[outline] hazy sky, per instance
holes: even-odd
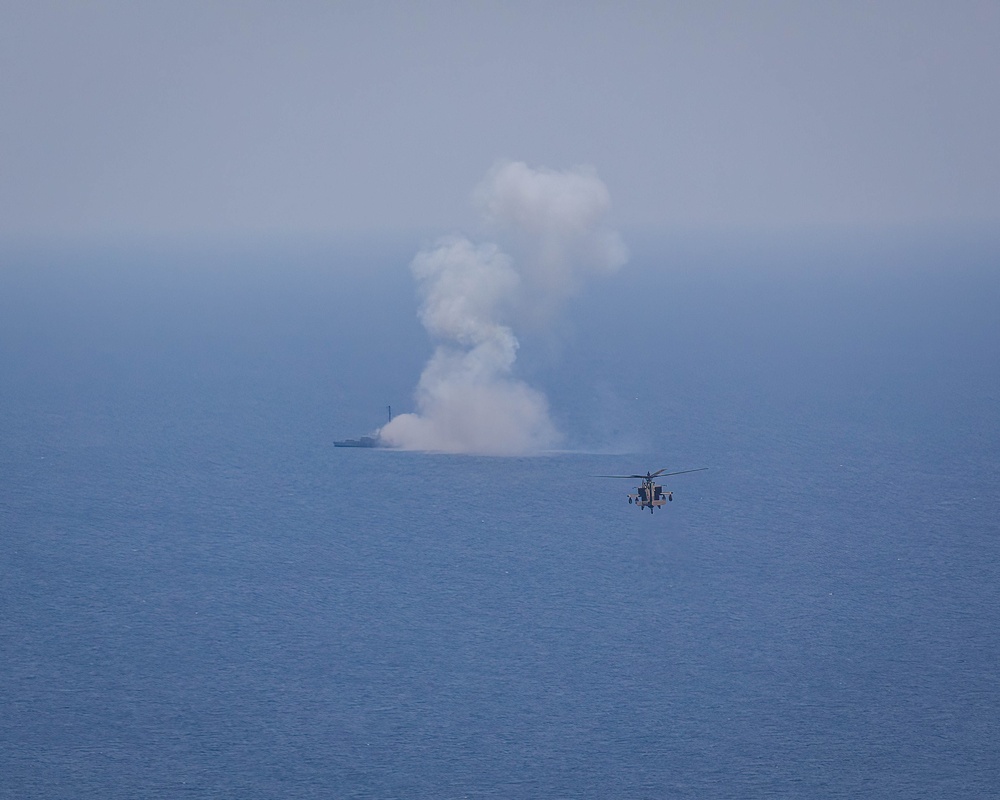
[[[469,195],[499,158],[559,169],[590,163],[611,191],[613,224],[628,229],[792,229],[804,226],[998,225],[1000,215],[1000,2],[724,2],[590,3],[566,2],[10,2],[0,3],[0,235],[287,234],[463,229],[476,219]]]

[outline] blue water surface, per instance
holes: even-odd
[[[567,449],[520,459],[332,448],[333,439],[370,432],[389,402],[404,411],[431,346],[419,325],[405,246],[284,252],[8,249],[0,274],[0,796],[12,798],[343,797],[510,798],[989,797],[1000,791],[1000,346],[998,248],[960,243],[869,242],[863,246],[676,246],[637,252],[624,273],[573,298],[554,331],[522,337],[521,376],[547,393]],[[593,476],[703,466],[710,470],[670,479],[675,501],[652,514],[626,504],[632,482]]]

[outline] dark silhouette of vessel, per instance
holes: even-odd
[[[377,433],[372,436],[365,436],[355,439],[349,439],[334,441],[334,447],[340,447],[369,448],[375,448],[386,447]],[[391,406],[387,406],[389,423],[392,419]]]
[[[354,447],[369,448],[382,447],[381,439],[377,437],[368,436],[364,436],[357,439],[349,439],[334,441],[334,447]]]

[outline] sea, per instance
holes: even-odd
[[[6,243],[0,255],[0,798],[436,798],[983,798],[1000,796],[1000,241],[996,237],[897,231],[829,234],[636,237],[622,271],[581,284],[547,324],[521,329],[516,376],[545,394],[562,439],[557,450],[517,458],[333,447],[334,440],[372,433],[392,413],[413,411],[413,389],[434,345],[418,321],[419,298],[407,266],[423,242],[413,238],[223,244],[207,242]],[[637,481],[599,476],[702,469],[664,480],[674,500],[652,513],[626,501]]]

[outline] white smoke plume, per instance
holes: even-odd
[[[611,204],[607,189],[591,167],[583,167],[562,172],[531,168],[520,162],[502,162],[491,170],[474,194],[488,232],[501,243],[475,244],[465,237],[451,236],[417,255],[411,265],[421,293],[420,320],[438,345],[422,375],[415,396],[417,413],[397,416],[379,432],[383,443],[405,449],[507,455],[537,452],[557,445],[561,438],[550,420],[546,397],[513,376],[518,344],[511,325],[520,323],[545,324],[587,274],[613,272],[625,262],[627,253],[619,237],[603,223]]]

